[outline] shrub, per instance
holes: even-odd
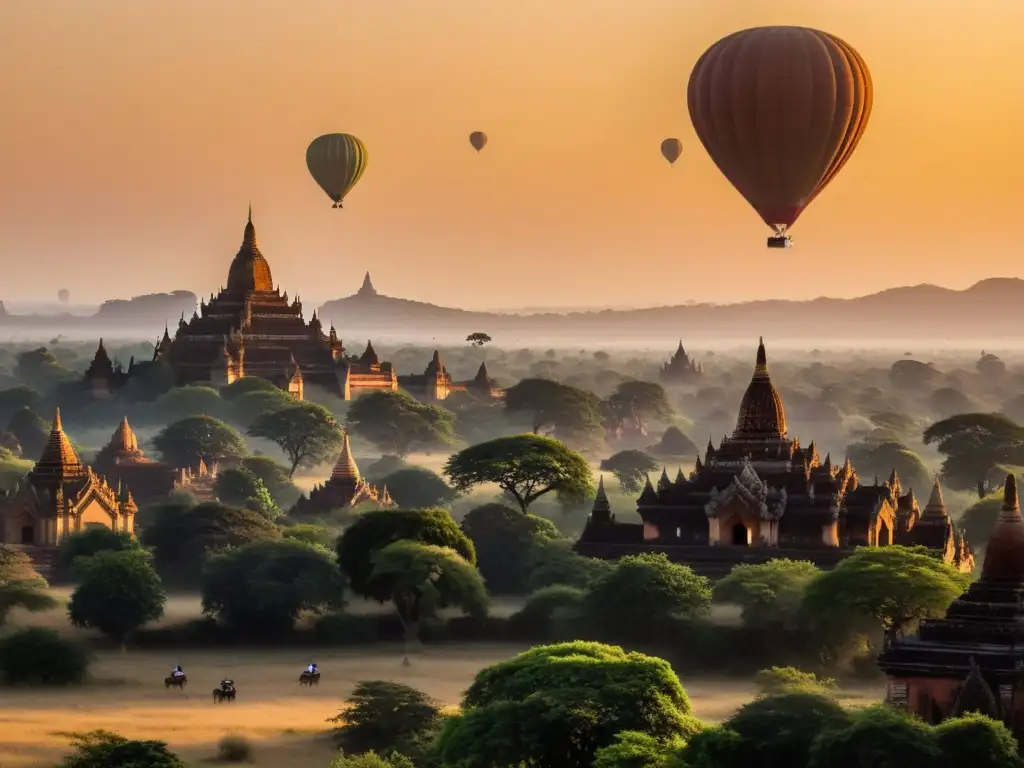
[[[0,671],[8,684],[54,686],[74,684],[84,681],[88,674],[89,658],[85,650],[77,643],[64,639],[55,631],[39,628],[28,628],[17,632],[0,640]]]
[[[117,734],[102,729],[89,732],[69,734],[75,752],[64,759],[60,768],[185,768],[185,763],[169,750],[165,743],[157,741],[128,740]]]
[[[755,684],[762,695],[773,695],[800,691],[816,693],[823,693],[831,691],[836,688],[835,680],[828,678],[819,678],[813,673],[804,672],[794,667],[773,667],[757,672],[754,679]]]
[[[563,584],[556,584],[539,589],[531,595],[521,610],[514,615],[516,623],[526,626],[542,628],[557,618],[577,618],[581,613],[585,601],[586,593],[579,588]]]
[[[228,734],[221,738],[218,744],[218,760],[222,762],[233,763],[252,761],[253,749],[252,744],[245,736],[238,734]]]
[[[359,753],[374,750],[382,751],[394,749],[403,751],[439,725],[440,707],[435,701],[415,688],[398,683],[383,681],[364,681],[358,683],[346,704],[350,706],[328,721],[343,724],[336,731],[337,741],[343,750]]]

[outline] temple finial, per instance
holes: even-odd
[[[247,223],[252,223],[252,208],[251,201],[250,201],[248,209],[248,214]]]

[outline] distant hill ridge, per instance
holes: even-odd
[[[791,339],[809,338],[908,337],[935,338],[1024,337],[1024,280],[1016,278],[988,278],[960,291],[929,284],[897,287],[851,299],[821,297],[811,300],[772,299],[730,304],[694,304],[618,310],[614,309],[522,314],[465,310],[379,294],[374,288],[368,274],[359,293],[324,303],[318,311],[319,317],[347,333],[358,331],[394,334],[409,329],[438,332],[506,334],[547,334],[582,338],[647,339],[748,338],[752,335],[768,334]]]

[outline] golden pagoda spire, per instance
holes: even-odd
[[[359,482],[361,478],[357,465],[352,455],[348,433],[346,430],[343,434],[343,443],[341,452],[331,474],[331,480],[344,480],[354,482]]]
[[[30,475],[35,479],[52,478],[68,478],[79,477],[85,475],[85,469],[70,442],[63,429],[59,406],[55,411],[52,427],[46,444],[40,457]]]
[[[924,510],[924,516],[931,516],[946,517],[948,513],[945,503],[938,475],[936,475],[934,479],[933,485],[929,499]]]

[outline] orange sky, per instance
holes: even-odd
[[[65,285],[77,302],[184,287],[205,294],[220,287],[239,240],[250,197],[260,242],[282,287],[309,303],[352,293],[368,268],[384,293],[467,307],[638,305],[864,293],[899,283],[929,281],[960,288],[986,276],[1021,274],[1018,227],[1024,153],[1019,136],[1024,119],[1024,2],[1011,0],[514,0],[14,0],[0,4],[0,252],[4,268],[0,299],[48,298]],[[689,70],[704,49],[730,31],[749,26],[789,23],[818,27],[843,37],[866,57],[875,83],[875,106],[866,134],[852,160],[797,224],[790,252],[765,250],[766,227],[718,172],[695,137],[684,102]],[[369,147],[368,171],[339,213],[304,170],[304,148],[316,134],[335,131],[354,132]],[[672,168],[657,153],[662,137],[680,136],[685,154]],[[467,134],[486,130],[491,142],[479,157],[468,146]]]

